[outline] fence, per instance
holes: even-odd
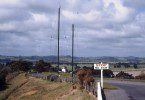
[[[68,78],[61,76],[52,74],[50,75],[46,75],[39,73],[32,73],[28,75],[30,75],[30,76],[43,79],[46,80],[54,81],[59,82],[72,82],[72,78]]]
[[[78,82],[76,77],[77,76],[73,77],[73,81],[72,78],[66,78],[62,76],[54,75],[54,80],[52,81],[61,82],[68,82],[73,83],[71,82],[76,83]],[[86,84],[83,84],[83,85],[85,89],[86,90],[91,93],[96,97],[97,97],[97,90],[96,83],[94,82],[92,83],[88,84],[90,85]],[[43,79],[46,80],[51,80],[52,75],[46,75],[39,73],[33,73],[28,75],[30,75],[30,76]],[[100,98],[99,100],[101,100]]]
[[[86,90],[91,93],[96,97],[97,97],[97,88],[95,84],[95,81],[94,83],[90,83],[90,85],[86,84],[83,85],[85,89]]]

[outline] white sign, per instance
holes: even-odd
[[[100,69],[98,70],[103,69],[109,69],[109,64],[105,64],[101,63],[99,64],[94,64],[94,69]]]
[[[103,64],[102,62],[99,64],[94,64],[94,69],[95,69],[99,70],[97,69],[101,70],[101,86],[103,90],[103,69],[109,69],[109,64]]]

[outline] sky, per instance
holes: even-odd
[[[42,56],[57,55],[57,32],[58,10],[59,6],[61,6],[60,37],[60,55],[71,55],[71,44],[72,28],[72,24],[76,25],[74,33],[75,34],[74,43],[74,55],[77,56],[95,57],[100,56],[130,56],[145,57],[145,0],[0,0],[0,55],[23,56],[36,56],[34,55]]]

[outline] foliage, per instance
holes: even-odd
[[[123,67],[128,68],[130,67],[130,64],[128,63],[119,63],[121,62],[117,63],[114,65],[114,68],[121,68],[121,66],[125,66]]]
[[[145,73],[141,73],[140,75],[136,76],[135,75],[135,79],[145,80]]]
[[[137,64],[134,64],[133,66],[136,70],[138,68]]]
[[[82,88],[83,86],[84,83],[90,86],[91,81],[92,82],[95,82],[94,78],[90,75],[92,75],[92,70],[82,69],[77,71],[77,75],[79,82],[79,83],[81,86]]]
[[[6,76],[5,75],[1,73],[0,76],[0,91],[4,89],[6,85]]]
[[[110,78],[114,77],[113,71],[108,69],[107,70],[103,70],[103,76],[106,77],[110,77]],[[99,70],[93,70],[93,75],[100,76],[101,75],[101,71]]]
[[[11,66],[9,67],[13,70],[11,71],[27,71],[31,69],[33,64],[31,62],[19,60],[20,61],[15,61],[8,64],[6,65]]]
[[[1,64],[0,77],[0,91],[6,88],[6,76],[7,76],[9,72],[9,68],[7,67],[3,67],[5,66]]]
[[[135,78],[131,75],[133,74],[126,73],[122,71],[120,72],[115,76],[118,78],[120,78],[131,79]]]
[[[37,61],[35,65],[37,73],[38,72],[44,72],[45,71],[46,72],[50,70],[51,66],[51,64],[49,63],[44,62],[43,60],[38,60],[40,61]]]

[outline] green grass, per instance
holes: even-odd
[[[45,75],[49,75],[53,74],[58,75],[58,73],[54,72],[43,72],[41,73]]]
[[[112,68],[109,70],[116,71],[138,71],[145,70],[145,68],[136,68],[138,69],[132,68]]]
[[[59,74],[56,72],[43,72],[42,74],[48,75],[55,74],[56,75],[60,75],[64,77],[64,78],[68,78],[72,76],[68,73],[59,73]]]
[[[114,80],[121,81],[125,81],[138,82],[145,82],[145,80],[132,79],[126,79],[114,78],[104,78],[104,80]],[[101,78],[97,77],[94,79],[101,80],[99,79]]]
[[[109,90],[117,90],[118,88],[118,87],[108,84],[109,83],[104,83],[104,89]]]

